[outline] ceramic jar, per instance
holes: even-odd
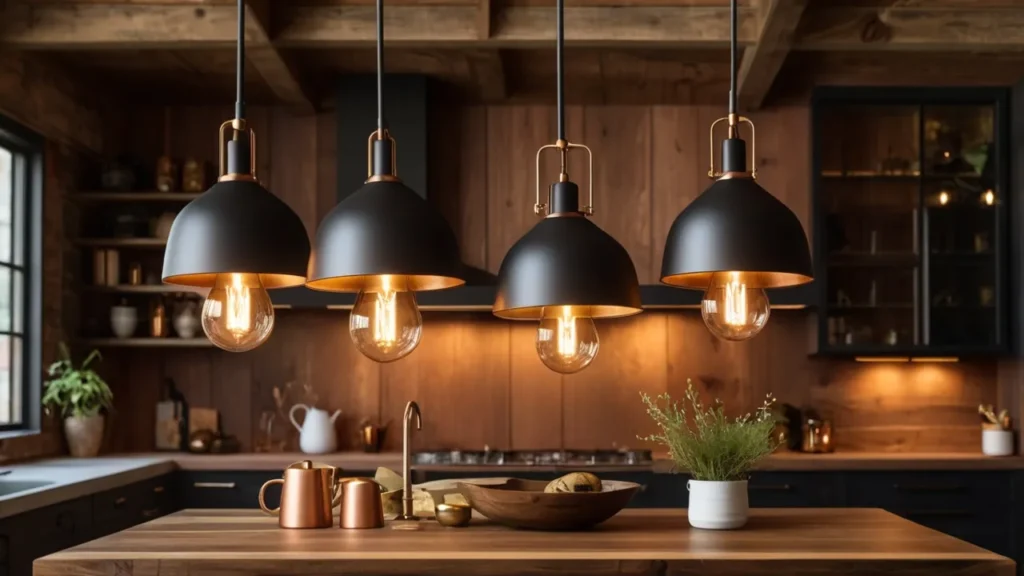
[[[174,330],[178,337],[188,339],[194,338],[199,330],[200,322],[197,313],[197,305],[195,301],[191,300],[187,300],[177,304],[174,311],[173,324]]]
[[[95,457],[99,453],[103,437],[104,417],[101,413],[93,416],[75,416],[67,417],[64,421],[64,429],[71,456],[78,458]]]
[[[111,308],[110,315],[111,329],[115,336],[119,338],[131,338],[135,333],[138,322],[138,318],[137,311],[134,307],[123,304]]]
[[[735,529],[745,525],[749,517],[748,481],[708,481],[688,480],[687,487],[689,494],[688,517],[691,526],[704,529]]]

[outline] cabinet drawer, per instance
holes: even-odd
[[[853,506],[880,507],[898,513],[906,511],[927,512],[947,512],[969,511],[998,516],[1004,513],[1012,495],[1012,476],[1007,472],[894,472],[890,473],[848,473],[848,505]]]
[[[258,491],[267,480],[282,477],[282,472],[267,471],[265,472],[179,472],[178,481],[180,492],[178,500],[183,508],[258,508]],[[267,501],[268,506],[277,506],[280,490],[279,486],[268,488]]]
[[[841,484],[837,475],[829,473],[806,472],[802,473],[778,472],[753,472],[748,481],[748,492],[751,507],[829,507],[841,505]]]

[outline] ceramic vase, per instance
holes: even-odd
[[[99,453],[103,437],[104,423],[104,417],[101,413],[93,416],[77,416],[67,417],[64,421],[64,429],[71,456],[79,458],[95,457]]]
[[[687,484],[689,495],[688,517],[690,525],[696,528],[718,530],[739,528],[745,525],[749,517],[748,481],[707,481],[689,480]]]
[[[195,301],[189,301],[183,302],[176,306],[173,322],[174,330],[178,337],[187,339],[194,338],[199,330],[200,322],[196,312],[197,307]]]
[[[110,313],[111,329],[115,336],[119,338],[129,338],[133,336],[136,330],[138,322],[137,310],[130,306],[121,305],[112,307]]]

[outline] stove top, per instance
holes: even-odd
[[[552,450],[530,451],[502,451],[498,450],[470,451],[455,450],[444,451],[420,452],[413,454],[413,465],[449,465],[453,466],[466,465],[523,466],[614,466],[649,465],[653,462],[650,450]]]

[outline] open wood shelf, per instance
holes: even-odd
[[[136,348],[179,348],[212,347],[212,342],[205,337],[193,338],[183,338],[171,337],[161,338],[144,337],[140,338],[86,338],[81,340],[82,344],[89,346],[111,348],[117,347]]]
[[[119,294],[168,294],[179,293],[194,294],[196,293],[180,286],[166,285],[161,284],[157,285],[121,285],[113,286],[101,285],[85,285],[84,290],[92,292],[112,293]]]
[[[110,192],[102,191],[88,192],[71,193],[69,197],[76,200],[86,202],[189,202],[199,197],[202,193],[171,192],[167,193],[155,191],[127,192]]]
[[[166,246],[166,240],[158,238],[80,238],[75,241],[78,245],[94,247],[119,247],[150,248],[161,248]]]

